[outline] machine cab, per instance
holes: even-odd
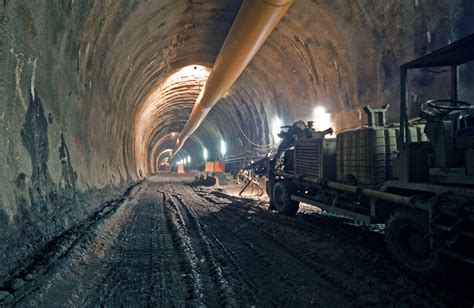
[[[409,162],[420,155],[426,155],[428,163],[426,173],[429,177],[429,182],[439,184],[474,186],[474,98],[469,96],[468,101],[462,101],[458,99],[459,66],[474,61],[474,33],[454,43],[419,58],[401,66],[400,139],[399,137],[401,166],[400,175],[400,182],[413,182],[413,169],[415,164]],[[440,67],[449,67],[451,72],[451,97],[444,99],[432,99],[425,102],[421,107],[420,117],[426,120],[425,132],[431,146],[431,151],[424,150],[419,153],[414,153],[417,149],[415,144],[411,144],[409,139],[408,92],[407,80],[408,70],[417,69],[439,68]]]

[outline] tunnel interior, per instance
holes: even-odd
[[[24,257],[39,249],[60,233],[72,227],[96,211],[100,203],[120,194],[142,177],[156,173],[161,163],[168,161],[178,135],[182,129],[207,78],[241,4],[240,0],[80,1],[5,1],[0,6],[0,90],[2,97],[0,115],[2,130],[0,204],[0,254],[5,262],[0,263],[0,281],[19,264]],[[429,0],[369,1],[296,0],[259,51],[229,91],[210,112],[176,157],[175,161],[189,158],[195,166],[204,162],[204,150],[209,160],[222,160],[221,148],[224,141],[228,162],[251,158],[257,153],[264,153],[278,142],[274,128],[299,120],[313,120],[315,107],[324,107],[329,114],[332,128],[337,132],[367,122],[360,108],[367,105],[377,108],[390,103],[388,122],[399,122],[399,65],[471,33],[474,28],[472,0],[437,1],[436,6]],[[410,78],[410,86],[415,90],[410,98],[417,103],[448,92],[439,85],[448,77],[421,69]],[[460,80],[460,99],[472,97],[474,74],[472,67],[463,67],[467,77]],[[417,117],[419,104],[413,103],[409,112],[412,117]]]

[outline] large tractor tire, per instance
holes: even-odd
[[[283,181],[275,184],[273,191],[273,201],[275,209],[279,212],[284,215],[291,216],[295,215],[298,210],[299,206],[299,202],[291,200],[291,194],[293,191],[291,184]]]
[[[432,249],[428,236],[429,229],[428,226],[428,218],[427,213],[411,209],[404,208],[396,210],[386,223],[385,240],[387,244],[387,248],[392,257],[400,264],[410,270],[423,275],[431,276],[435,276],[441,273],[446,261],[446,257],[438,252]]]

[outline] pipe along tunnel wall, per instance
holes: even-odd
[[[105,201],[117,197],[139,178],[138,173],[149,174],[156,171],[156,158],[159,153],[174,146],[173,133],[181,131],[242,1],[179,1],[171,0],[149,1],[54,1],[4,0],[0,6],[0,124],[2,128],[0,155],[1,184],[0,189],[0,275],[1,281],[29,255],[40,249],[52,239],[93,214]],[[215,107],[182,149],[183,155],[190,155],[193,161],[200,160],[203,147],[207,148],[211,159],[217,158],[220,140],[226,140],[229,154],[237,154],[253,148],[255,144],[273,143],[271,122],[278,116],[285,124],[297,119],[307,120],[316,105],[322,105],[332,112],[335,130],[360,124],[359,107],[366,104],[377,106],[389,103],[393,106],[388,120],[398,120],[398,65],[473,31],[472,2],[466,0],[438,1],[436,6],[425,0],[381,1],[319,1],[297,0],[229,92]],[[411,83],[416,87],[436,86],[438,80],[426,72],[418,72]],[[461,81],[461,89],[472,88],[474,73],[470,72],[467,79]],[[421,91],[422,95],[413,98],[421,101],[429,93]]]

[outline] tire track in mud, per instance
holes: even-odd
[[[150,203],[147,199],[147,194],[143,194],[140,199],[140,203],[135,209],[132,215],[114,242],[105,259],[101,261],[106,270],[105,275],[89,291],[87,299],[84,303],[85,306],[104,305],[127,305],[138,304],[142,305],[149,304],[153,299],[150,289],[154,284],[152,280],[153,265],[155,257],[153,246],[153,236],[147,236],[153,228],[153,219],[156,215],[153,209],[154,204]]]
[[[295,275],[290,272],[295,269],[282,270],[279,266],[283,266],[288,262],[280,257],[277,262],[270,262],[276,257],[272,255],[273,249],[263,242],[255,243],[255,237],[258,233],[243,235],[233,229],[233,224],[212,212],[208,212],[208,203],[200,197],[192,197],[197,194],[186,194],[182,187],[178,197],[182,204],[193,204],[192,211],[196,210],[196,205],[205,210],[196,215],[205,226],[206,232],[212,240],[213,248],[218,254],[223,256],[225,260],[231,267],[227,266],[224,271],[227,275],[236,277],[235,282],[240,284],[240,294],[247,294],[251,296],[247,302],[259,305],[301,305],[303,301],[296,297],[294,291],[298,285],[302,288],[312,288],[312,285],[301,279],[289,276]],[[311,302],[315,303],[317,299],[313,298],[305,303]]]
[[[49,278],[39,281],[49,285],[50,292],[45,295],[34,291],[19,306],[31,304],[65,306],[151,306],[155,307],[186,306],[232,306],[380,306],[401,305],[444,306],[440,298],[399,271],[373,249],[358,245],[365,239],[358,239],[359,234],[350,234],[351,227],[329,224],[321,225],[306,219],[304,214],[296,217],[286,217],[264,209],[253,200],[240,199],[221,192],[186,186],[175,180],[161,180],[146,182],[133,204],[122,206],[98,230],[85,235],[92,242],[82,247],[72,247],[71,252],[79,251],[79,258],[66,262],[70,265],[50,264],[56,271],[61,273],[61,279]]]
[[[185,189],[180,195],[192,200],[181,200],[182,204],[189,203],[199,206],[203,209],[202,213],[214,217],[216,222],[209,221],[204,215],[201,220],[215,227],[212,236],[219,249],[225,254],[230,262],[239,269],[236,270],[252,289],[260,290],[259,297],[263,298],[264,302],[275,305],[282,304],[308,304],[331,305],[337,296],[334,290],[341,288],[337,281],[330,282],[332,277],[320,268],[309,268],[313,275],[294,275],[295,272],[303,273],[308,272],[308,262],[298,254],[294,253],[294,249],[289,249],[279,241],[276,241],[265,232],[265,228],[259,228],[247,217],[243,217],[241,213],[235,213],[236,210],[245,212],[246,210],[224,198],[215,199],[197,189],[193,189],[198,198],[188,197],[192,194],[186,194]],[[295,292],[301,285],[306,286],[306,294],[309,289],[318,290],[316,298],[295,299]],[[290,220],[283,220],[284,224],[294,232],[296,230],[310,232],[309,228],[303,228]],[[267,281],[267,285],[262,286],[262,282],[265,283],[265,277],[269,270],[273,270],[271,275],[279,285],[272,285],[272,282]],[[218,207],[218,211],[210,211],[210,202],[221,205],[225,203],[225,207]],[[228,244],[240,241],[240,246],[245,246],[237,249]],[[344,303],[344,298],[349,298],[346,294],[338,299],[340,303]],[[295,249],[305,251],[308,243]],[[251,263],[243,263],[242,259],[251,260]],[[235,226],[246,226],[236,230]],[[327,290],[329,283],[332,290]],[[270,227],[275,227],[273,221]],[[232,214],[227,210],[232,209]]]
[[[189,304],[200,306],[204,305],[203,300],[204,294],[203,279],[198,269],[199,260],[196,255],[192,246],[184,220],[180,213],[172,203],[170,195],[166,192],[163,192],[164,196],[164,203],[169,205],[164,211],[166,220],[166,224],[173,240],[173,245],[177,254],[181,259],[180,265],[182,273],[181,275],[184,279],[186,283],[186,299]]]
[[[168,189],[188,207],[201,225],[218,260],[223,256],[225,260],[220,263],[223,269],[223,273],[237,294],[244,294],[249,289],[253,299],[241,299],[240,303],[263,305],[315,304],[332,306],[336,303],[354,305],[373,305],[380,306],[404,304],[409,305],[449,306],[454,303],[463,303],[464,299],[456,300],[454,295],[444,291],[439,287],[430,287],[430,281],[419,279],[401,270],[388,259],[384,247],[381,233],[349,222],[345,219],[338,217],[315,216],[311,214],[301,214],[296,217],[286,217],[262,208],[257,201],[233,197],[219,191],[179,185],[169,185]],[[314,277],[307,278],[311,287],[303,291],[301,301],[288,301],[284,293],[289,290],[298,298],[298,282],[290,277],[293,272],[300,273],[310,272]],[[309,295],[312,288],[320,291],[318,304]],[[270,280],[267,276],[276,277],[273,290],[265,285]],[[275,264],[282,264],[281,268],[273,269]],[[280,261],[281,256],[288,256],[285,261]],[[278,275],[286,276],[279,280]]]
[[[225,208],[247,219],[269,237],[276,241],[282,249],[289,249],[311,268],[322,269],[322,275],[349,292],[348,297],[356,299],[357,303],[374,304],[379,305],[389,303],[396,304],[398,300],[402,299],[409,305],[428,304],[432,306],[443,306],[456,301],[451,294],[447,293],[441,288],[432,288],[430,281],[399,270],[382,251],[379,245],[364,243],[358,238],[363,234],[367,241],[380,241],[383,245],[383,237],[381,233],[368,230],[347,222],[345,218],[333,217],[309,217],[324,224],[317,224],[303,214],[299,217],[287,217],[255,206],[229,196],[234,201]],[[304,239],[305,235],[319,240],[308,246]],[[357,285],[355,293],[353,285]],[[288,235],[294,233],[294,237]]]
[[[182,306],[197,304],[197,301],[190,301],[189,288],[186,284],[186,260],[183,255],[181,245],[169,224],[166,214],[169,210],[165,204],[163,193],[154,194],[151,188],[156,184],[147,183],[147,187],[142,192],[134,205],[122,206],[119,217],[114,216],[95,234],[90,234],[86,237],[98,237],[86,247],[73,247],[72,250],[78,250],[80,255],[77,260],[72,260],[68,268],[59,268],[58,278],[50,277],[42,281],[49,285],[47,293],[33,294],[17,305],[28,307],[33,305],[60,306],[67,305],[91,307],[104,306],[110,307],[121,306],[156,306],[167,307],[175,305]]]
[[[212,247],[215,255],[218,255],[221,265],[224,269],[223,274],[227,277],[229,281],[233,281],[234,285],[241,295],[245,294],[246,302],[256,304],[269,303],[273,305],[278,303],[272,298],[278,296],[277,294],[270,294],[274,296],[262,296],[261,291],[261,286],[259,285],[260,279],[256,279],[252,274],[257,274],[265,271],[269,264],[262,256],[258,261],[253,257],[257,256],[261,256],[256,248],[247,241],[243,242],[252,253],[242,253],[242,251],[235,252],[234,249],[230,249],[225,247],[230,242],[235,242],[235,238],[229,237],[225,237],[225,233],[222,229],[217,232],[210,230],[216,223],[205,222],[207,237],[212,239],[213,244]],[[243,260],[252,260],[254,267],[253,269],[243,269],[241,265]],[[223,228],[228,228],[223,225],[221,220],[217,220],[217,224]],[[254,291],[259,292],[262,301],[256,300],[259,298]],[[242,241],[242,240],[231,231],[232,235]],[[263,266],[259,265],[256,263],[263,263]],[[256,271],[255,266],[260,266]],[[185,202],[179,201],[183,204]],[[220,240],[224,237],[222,241]]]
[[[177,195],[173,195],[170,201],[180,215],[180,218],[184,221],[183,215],[181,213],[181,208],[185,213],[185,215],[191,227],[196,234],[198,243],[200,247],[200,250],[203,256],[207,271],[216,287],[219,299],[219,305],[226,306],[237,306],[236,298],[233,290],[228,281],[224,278],[221,265],[217,262],[212,250],[210,243],[206,235],[204,234],[203,229],[195,213]]]
[[[306,304],[331,305],[337,296],[333,290],[327,290],[327,283],[313,274],[308,272],[307,266],[287,252],[282,250],[272,242],[262,235],[261,231],[253,228],[246,220],[236,215],[225,215],[220,211],[210,213],[211,220],[202,215],[201,220],[208,225],[207,230],[212,234],[215,241],[223,252],[238,269],[236,270],[249,285],[256,290],[259,299],[264,303],[274,305],[302,305]],[[208,204],[193,199],[193,205],[199,205],[203,210],[209,209]],[[339,302],[343,303],[344,299],[340,297]]]
[[[185,305],[186,289],[180,278],[182,271],[180,264],[185,262],[177,257],[176,248],[173,244],[170,231],[166,228],[164,213],[165,212],[162,194],[154,195],[147,186],[137,203],[133,208],[127,220],[123,222],[117,235],[110,244],[111,247],[100,256],[96,256],[91,251],[84,259],[86,272],[82,274],[81,284],[87,285],[73,293],[69,302],[82,306],[156,306]]]
[[[306,252],[311,244],[309,240],[301,244],[297,239],[290,239],[287,233],[280,226],[269,230],[268,226],[257,223],[253,218],[250,219],[242,215],[242,212],[229,207],[234,215],[243,221],[247,221],[250,225],[275,246],[274,250],[285,253],[291,256],[300,263],[304,265],[302,271],[307,270],[312,271],[315,277],[320,277],[319,286],[326,289],[337,290],[337,296],[341,297],[337,302],[342,303],[344,299],[351,298],[356,294],[348,292],[354,285],[345,279],[346,275],[342,275],[338,269],[324,266],[324,261],[316,255],[308,255]],[[231,213],[225,213],[227,222],[230,219]],[[326,298],[332,298],[329,293]],[[324,304],[329,304],[329,301]]]
[[[331,260],[331,255],[321,256],[321,252],[313,248],[315,239],[320,240],[324,243],[329,243],[327,250],[334,253],[337,246],[344,247],[339,240],[323,230],[316,230],[315,226],[301,220],[277,215],[249,206],[239,200],[232,203],[223,202],[222,198],[215,199],[207,194],[198,193],[202,198],[217,205],[226,204],[217,211],[218,215],[224,215],[222,221],[228,224],[240,224],[235,217],[240,217],[240,221],[245,222],[274,244],[276,251],[283,251],[292,256],[304,265],[317,276],[321,277],[326,289],[337,290],[337,294],[346,299],[352,299],[354,303],[369,305],[383,305],[396,302],[402,298],[409,304],[428,303],[435,306],[443,306],[442,302],[433,297],[427,291],[418,291],[414,294],[413,289],[415,282],[402,275],[396,287],[390,286],[394,280],[381,282],[379,275],[373,276],[357,267],[356,262],[352,262],[351,257],[360,259],[366,257],[367,264],[373,264],[370,252],[360,248],[356,251],[363,255],[355,255],[347,249],[339,250],[338,254],[346,256],[351,262],[344,261],[339,263],[335,260]],[[383,268],[388,273],[397,273],[393,270]],[[330,245],[335,241],[336,246]],[[388,265],[387,261],[381,263]],[[375,262],[380,264],[380,259]]]
[[[175,194],[173,195],[178,201],[193,218],[195,224],[199,226],[200,232],[209,252],[205,253],[211,257],[212,267],[218,267],[220,268],[217,280],[226,279],[232,286],[231,292],[239,295],[239,303],[255,304],[262,305],[266,301],[260,302],[254,290],[258,290],[259,288],[258,284],[250,282],[248,271],[239,266],[237,260],[240,257],[226,248],[224,244],[216,237],[215,233],[209,232],[209,225],[203,223],[198,212],[196,213],[195,209],[187,205],[183,197],[184,196],[188,197],[189,195],[183,193],[179,193],[173,190]],[[255,250],[255,248],[250,244],[250,249]],[[196,200],[192,198],[193,206]]]
[[[231,258],[241,268],[245,278],[261,292],[257,293],[264,303],[274,305],[285,305],[294,306],[307,305],[330,306],[337,297],[339,303],[345,303],[344,298],[337,292],[328,289],[327,280],[309,271],[306,264],[288,250],[284,250],[272,241],[260,230],[256,228],[245,219],[237,215],[230,215],[222,210],[211,214],[217,221],[214,233],[215,239]],[[234,242],[241,242],[245,249],[229,246]],[[242,263],[242,258],[248,261]],[[334,289],[340,287],[334,285]],[[225,235],[230,232],[230,236]]]
[[[185,276],[190,294],[192,294],[189,304],[195,305],[222,306],[238,306],[238,301],[230,282],[224,276],[221,260],[221,256],[216,256],[209,239],[205,233],[197,215],[185,202],[182,202],[182,196],[180,192],[176,191],[176,186],[165,184],[157,189],[163,192],[166,206],[167,223],[172,231],[176,236],[176,242],[183,249],[178,253],[184,253],[186,261],[184,268],[189,274]]]
[[[204,306],[202,278],[197,270],[199,261],[194,252],[186,233],[186,228],[180,216],[172,207],[167,193],[156,190],[157,185],[150,182],[148,192],[142,196],[141,201],[128,225],[129,226],[119,239],[114,258],[118,263],[114,266],[110,266],[109,273],[99,284],[100,288],[94,293],[100,297],[89,300],[86,306],[95,306],[99,303],[106,306],[160,306],[164,307],[176,305],[181,306]]]
[[[156,248],[154,248],[157,252],[157,265],[154,272],[155,276],[153,280],[156,282],[152,290],[158,300],[151,303],[161,307],[168,307],[174,305],[185,305],[188,294],[188,290],[183,279],[177,279],[182,278],[185,273],[184,266],[185,261],[180,253],[178,253],[181,249],[178,243],[174,240],[170,226],[167,222],[166,212],[167,210],[166,206],[165,193],[158,192],[161,203],[158,209],[155,221],[156,229]],[[174,290],[180,290],[180,292],[172,291]]]

